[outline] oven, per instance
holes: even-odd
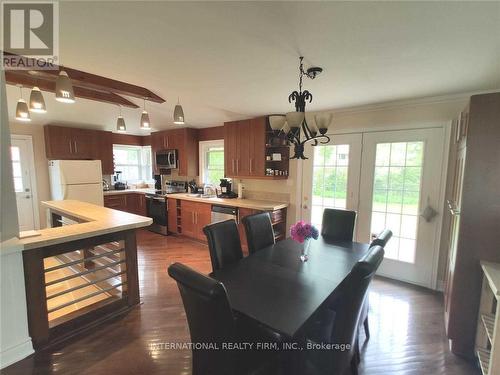
[[[146,194],[146,200],[147,216],[153,219],[153,224],[147,228],[151,231],[164,235],[168,235],[167,222],[167,215],[168,203],[167,199],[163,196],[159,196],[151,194]]]
[[[171,150],[165,150],[157,151],[155,155],[155,159],[157,168],[162,169],[177,169],[178,167],[178,161],[177,150],[173,149],[169,149]]]

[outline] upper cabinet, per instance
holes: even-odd
[[[189,128],[183,128],[179,129],[175,129],[151,133],[151,143],[153,158],[154,172],[158,174],[163,172],[159,170],[156,165],[156,152],[168,149],[173,149],[177,150],[178,158],[178,176],[194,177],[198,175],[198,147],[197,130]]]
[[[285,179],[288,177],[289,151],[289,147],[285,145],[276,146],[272,144],[272,134],[267,122],[267,117],[261,117],[253,119],[229,122],[224,124],[224,143],[225,175],[228,177],[249,178],[270,179]]]
[[[50,125],[46,125],[44,129],[46,157],[53,160],[101,160],[102,164],[102,174],[114,174],[112,132],[73,128]]]

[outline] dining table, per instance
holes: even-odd
[[[350,241],[331,241],[320,236],[318,240],[312,240],[309,250],[309,259],[304,262],[299,258],[304,245],[289,239],[285,239],[252,254],[227,267],[213,272],[212,277],[224,283],[231,306],[234,310],[247,316],[281,334],[289,340],[296,340],[301,337],[302,329],[326,301],[334,297],[339,286],[350,272],[355,263],[368,252],[369,244]]]

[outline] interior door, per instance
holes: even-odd
[[[332,135],[330,143],[313,146],[307,143],[304,154],[309,158],[303,161],[303,185],[302,218],[320,228],[324,208],[333,208],[358,210],[359,174],[361,159],[362,134],[347,134],[345,135]]]
[[[434,261],[434,256],[437,250],[439,229],[442,217],[441,213],[427,221],[420,215],[427,206],[437,211],[440,204],[442,177],[442,162],[444,146],[444,129],[440,128],[404,131],[364,133],[358,221],[358,241],[368,242],[385,228],[392,230],[393,236],[387,245],[384,261],[379,269],[379,274],[392,278],[431,287]]]
[[[34,198],[32,188],[36,182],[34,176],[31,175],[31,161],[33,154],[31,141],[27,139],[17,138],[13,135],[12,140],[11,152],[13,171],[14,185],[16,196],[19,225],[19,231],[34,230],[36,226],[35,213],[36,213],[35,206],[37,203]]]

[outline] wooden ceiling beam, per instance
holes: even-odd
[[[55,80],[60,70],[65,70],[72,82],[74,87],[79,87],[122,95],[134,97],[158,103],[164,103],[165,100],[148,89],[143,87],[116,80],[71,68],[64,66],[65,67],[54,65],[58,69],[50,70],[15,70],[17,72],[32,76],[36,78],[42,78]],[[9,53],[4,52],[5,55],[13,55]]]
[[[121,96],[114,93],[94,90],[85,87],[73,86],[75,97],[111,104],[132,108],[139,108],[138,105]],[[40,88],[40,90],[55,93],[55,81],[38,78],[25,74],[25,71],[13,71],[5,70],[5,76],[7,84],[16,85],[20,85],[31,88],[31,87],[36,86]]]

